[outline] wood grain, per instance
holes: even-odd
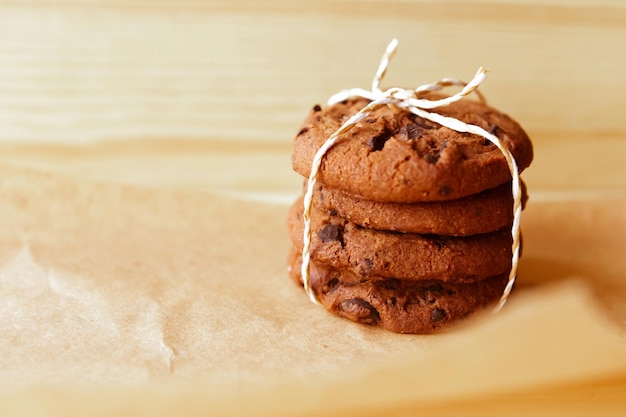
[[[624,2],[583,0],[539,2],[505,1],[306,1],[153,1],[66,1],[0,2],[0,140],[83,143],[95,140],[137,138],[186,138],[277,141],[289,141],[309,107],[341,89],[356,86],[368,87],[385,45],[393,36],[400,39],[400,49],[388,75],[387,83],[413,87],[446,76],[469,79],[480,64],[492,70],[483,89],[492,103],[518,118],[538,142],[572,132],[597,138],[625,136],[626,120],[616,116],[625,109],[626,69],[623,42],[626,37],[626,8]]]
[[[7,143],[0,145],[0,162],[27,167],[33,170],[55,173],[97,181],[139,186],[179,188],[263,196],[272,199],[293,199],[301,190],[302,179],[291,170],[291,142],[173,139],[128,139],[120,141],[101,141],[81,145],[57,143]],[[618,138],[590,138],[572,135],[568,136],[553,136],[547,141],[535,145],[535,159],[531,167],[522,174],[531,192],[531,202],[536,199],[572,197],[571,192],[579,193],[575,198],[596,198],[626,194],[626,172],[623,167],[626,153],[626,140]]]

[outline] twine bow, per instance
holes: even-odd
[[[310,284],[311,210],[313,193],[322,160],[327,151],[334,145],[342,134],[350,130],[377,108],[388,105],[403,109],[423,118],[458,132],[474,134],[486,139],[498,147],[507,162],[512,178],[513,211],[514,217],[511,231],[512,241],[512,263],[507,284],[494,311],[499,311],[506,302],[515,282],[520,248],[521,189],[518,167],[512,154],[501,142],[498,137],[478,126],[432,112],[428,110],[446,106],[457,101],[474,92],[484,103],[484,97],[476,90],[486,77],[486,70],[480,66],[472,80],[468,83],[446,77],[434,83],[420,86],[413,90],[409,90],[395,87],[383,91],[380,87],[381,82],[385,75],[391,59],[395,54],[399,42],[394,38],[387,47],[372,83],[371,90],[356,88],[344,90],[332,96],[328,101],[329,105],[354,97],[365,98],[372,101],[351,117],[325,141],[314,156],[309,177],[307,190],[304,196],[303,218],[304,224],[301,275],[305,290],[312,302],[320,304]],[[449,86],[463,86],[462,90],[455,95],[433,100],[419,98],[421,94],[440,90]]]

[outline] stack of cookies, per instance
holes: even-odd
[[[379,326],[400,333],[429,333],[497,301],[503,293],[511,266],[512,250],[511,225],[513,220],[511,176],[504,157],[497,147],[482,137],[454,131],[393,106],[383,106],[374,111],[343,135],[325,155],[319,170],[312,199],[310,285],[320,303],[332,313],[360,323]],[[509,117],[477,101],[466,99],[435,110],[440,114],[479,126],[498,137],[514,156],[520,171],[529,166],[533,157],[532,144],[523,129]],[[313,108],[294,140],[293,169],[307,179],[315,152],[344,122],[368,103],[366,99],[356,97],[322,109],[319,105]],[[303,201],[301,196],[291,207],[288,225],[293,248],[289,260],[289,269],[292,279],[301,284],[301,254],[303,246]]]

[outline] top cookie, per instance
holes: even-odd
[[[377,109],[350,130],[339,137],[339,141],[324,155],[318,176],[318,182],[374,201],[405,203],[452,200],[496,187],[512,179],[504,157],[498,148],[483,138],[475,135],[457,132],[393,106],[384,106]],[[367,99],[355,98],[338,103],[325,109],[315,105],[295,137],[292,161],[294,171],[308,178],[314,155],[322,145],[345,121],[368,103]],[[466,99],[447,106],[435,109],[437,113],[477,125],[497,136],[513,155],[521,171],[530,165],[533,157],[532,144],[526,133],[514,120],[482,103]]]

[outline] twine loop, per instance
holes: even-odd
[[[371,90],[356,88],[341,91],[328,99],[328,106],[355,97],[360,97],[370,100],[370,103],[353,115],[336,131],[332,134],[318,150],[313,159],[306,192],[304,196],[303,218],[304,223],[302,259],[301,272],[304,288],[312,302],[320,304],[310,284],[311,221],[310,216],[313,192],[323,157],[336,142],[340,135],[350,130],[377,108],[388,105],[403,109],[420,117],[461,133],[470,133],[486,139],[498,147],[507,162],[512,179],[513,211],[514,216],[511,230],[512,242],[512,263],[507,284],[494,311],[499,311],[506,302],[515,282],[520,250],[520,223],[522,206],[521,201],[522,197],[519,170],[512,154],[501,142],[498,137],[476,125],[466,123],[460,120],[429,111],[456,102],[473,93],[477,94],[481,102],[486,101],[477,89],[486,77],[486,70],[481,66],[471,81],[467,83],[451,78],[444,78],[431,84],[426,84],[411,90],[394,87],[382,91],[380,85],[387,71],[389,64],[397,49],[398,41],[394,38],[387,47],[372,83]],[[438,91],[451,86],[461,86],[462,90],[453,95],[433,100],[420,98],[424,93]]]

